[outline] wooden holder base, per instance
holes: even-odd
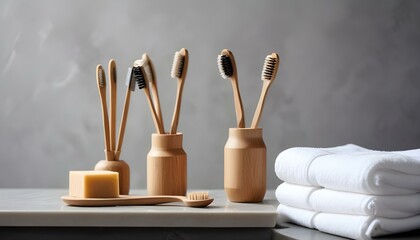
[[[224,188],[228,198],[232,202],[261,202],[265,196],[266,188],[266,147],[262,137],[262,129],[260,128],[255,129],[247,128],[229,128],[229,138],[225,146],[224,153]]]
[[[151,149],[147,156],[147,189],[149,195],[178,195],[185,196],[187,188],[187,156],[182,147],[182,142],[183,136],[181,132],[176,134],[152,134],[152,140]]]
[[[119,189],[120,195],[127,195],[129,194],[130,186],[130,169],[128,164],[122,160],[114,161],[100,160],[95,166],[94,170],[105,170],[117,172],[119,173]]]

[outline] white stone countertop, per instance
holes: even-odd
[[[209,194],[216,200],[206,208],[194,208],[184,207],[179,203],[167,204],[156,206],[129,206],[107,207],[75,207],[66,205],[59,197],[67,194],[68,189],[0,189],[0,226],[31,226],[54,227],[58,226],[65,227],[69,226],[74,227],[208,227],[219,228],[242,227],[258,227],[273,228],[276,223],[276,208],[277,202],[274,195],[274,191],[267,191],[265,199],[262,203],[251,204],[243,203],[233,203],[228,201],[223,190],[210,190]],[[135,195],[146,195],[146,190],[134,190],[129,193]]]

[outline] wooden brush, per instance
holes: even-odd
[[[189,58],[187,49],[183,48],[178,52],[176,52],[174,58],[171,73],[171,77],[177,79],[177,93],[174,111],[171,125],[170,134],[174,134],[177,133],[177,130],[181,105],[183,90],[183,88],[186,76],[188,67],[188,62]]]
[[[149,106],[155,126],[156,130],[159,134],[164,134],[164,132],[159,122],[156,111],[154,107],[154,105],[152,101],[149,89],[149,83],[146,75],[144,71],[143,66],[135,62],[133,69],[133,77],[139,88],[144,90]]]
[[[115,61],[116,60],[112,59],[109,61],[108,68],[109,83],[110,87],[109,89],[110,97],[110,119],[109,123],[110,127],[110,149],[111,151],[115,151],[116,143],[115,145],[116,137],[116,100],[117,96],[116,71],[116,66]]]
[[[271,53],[273,54],[266,56],[261,76],[261,80],[263,81],[263,85],[259,101],[258,102],[251,126],[251,128],[257,128],[262,112],[267,93],[269,88],[273,82],[276,76],[278,68],[280,61],[280,59],[277,53]]]
[[[218,57],[218,65],[221,76],[225,79],[229,78],[231,81],[234,96],[235,112],[236,112],[237,126],[239,128],[245,128],[245,120],[243,106],[240,93],[238,82],[238,78],[236,64],[233,54],[228,49],[224,49]]]
[[[126,125],[127,117],[128,115],[131,96],[131,91],[135,91],[135,83],[132,78],[132,68],[129,68],[127,73],[126,82],[127,89],[126,92],[124,103],[122,115],[119,131],[117,145],[115,152],[115,160],[119,160],[120,155],[124,137]]]
[[[206,192],[192,192],[187,195],[187,197],[183,196],[135,196],[121,195],[116,198],[81,198],[69,196],[64,196],[60,198],[69,205],[76,206],[86,207],[101,206],[130,206],[149,205],[153,205],[176,202],[182,202],[185,206],[190,207],[205,207],[211,204],[214,199],[209,197],[209,194]]]
[[[154,107],[157,114],[158,122],[163,132],[165,132],[161,109],[159,96],[157,84],[157,80],[153,63],[147,53],[142,54],[142,61],[144,69],[145,74],[150,84],[152,92]]]
[[[101,101],[102,110],[103,128],[104,132],[105,150],[105,159],[108,161],[112,161],[114,156],[113,152],[111,150],[110,145],[109,124],[107,108],[106,95],[106,80],[105,73],[101,65],[98,65],[96,69],[96,76],[98,89]]]

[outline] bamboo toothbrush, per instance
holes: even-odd
[[[159,95],[158,93],[157,80],[153,63],[147,53],[144,53],[142,56],[143,66],[148,80],[151,85],[151,87],[153,98],[154,107],[157,114],[159,124],[162,129],[163,132],[165,132],[164,127],[161,109]]]
[[[116,143],[115,145],[116,137],[116,100],[117,96],[116,71],[116,66],[115,61],[116,60],[112,59],[109,62],[108,67],[109,83],[110,87],[109,91],[110,95],[110,123],[109,121],[110,129],[110,150],[114,152],[115,151]]]
[[[178,52],[176,52],[174,58],[172,67],[171,72],[171,77],[177,79],[177,94],[173,116],[171,125],[170,134],[174,134],[177,133],[177,130],[181,105],[183,89],[188,67],[188,62],[189,58],[187,49],[183,48]]]
[[[251,128],[257,128],[261,115],[263,109],[266,96],[267,93],[269,88],[273,82],[276,76],[278,68],[280,61],[280,59],[277,53],[272,53],[271,55],[267,55],[265,59],[261,76],[261,80],[263,81],[263,85],[260,97],[254,116],[251,126]]]
[[[116,198],[80,198],[69,196],[64,196],[60,198],[69,205],[76,206],[90,207],[97,206],[127,206],[150,205],[154,205],[166,203],[177,202],[182,202],[185,206],[190,207],[205,207],[212,203],[214,199],[209,197],[209,194],[206,192],[192,192],[186,195],[188,197],[182,196],[135,196],[121,195]]]
[[[105,157],[107,161],[112,161],[113,159],[113,153],[110,148],[109,125],[109,124],[106,99],[106,82],[105,73],[101,65],[98,65],[96,69],[96,73],[97,83],[99,93],[101,101],[102,110],[103,126],[104,133],[105,149]]]
[[[140,89],[144,89],[144,90],[149,106],[155,126],[156,130],[159,134],[164,134],[163,130],[160,125],[158,119],[151,97],[149,89],[149,85],[147,77],[145,73],[144,72],[143,66],[138,64],[138,62],[135,62],[135,64],[133,68],[133,74],[134,80],[137,84],[139,88]]]
[[[229,78],[231,81],[232,89],[233,89],[235,109],[237,121],[237,128],[245,128],[245,120],[243,106],[240,93],[238,82],[236,63],[233,54],[228,49],[224,49],[218,57],[218,65],[221,76],[225,79]]]
[[[126,93],[124,104],[121,121],[119,131],[117,145],[115,152],[115,160],[119,160],[120,155],[121,153],[121,149],[123,142],[124,137],[127,118],[128,115],[131,96],[131,91],[135,91],[135,83],[132,79],[132,68],[129,68],[127,74],[126,80],[126,84],[127,88]]]

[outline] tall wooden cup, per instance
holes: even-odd
[[[185,196],[187,188],[187,156],[182,146],[183,136],[181,132],[176,134],[152,134],[152,140],[151,149],[147,156],[147,189],[149,195],[178,195]]]
[[[255,202],[261,202],[265,196],[266,188],[266,147],[262,137],[262,129],[260,128],[253,129],[249,128],[229,128],[229,137],[224,150],[224,188],[228,198],[232,202],[246,202],[250,203]]]

